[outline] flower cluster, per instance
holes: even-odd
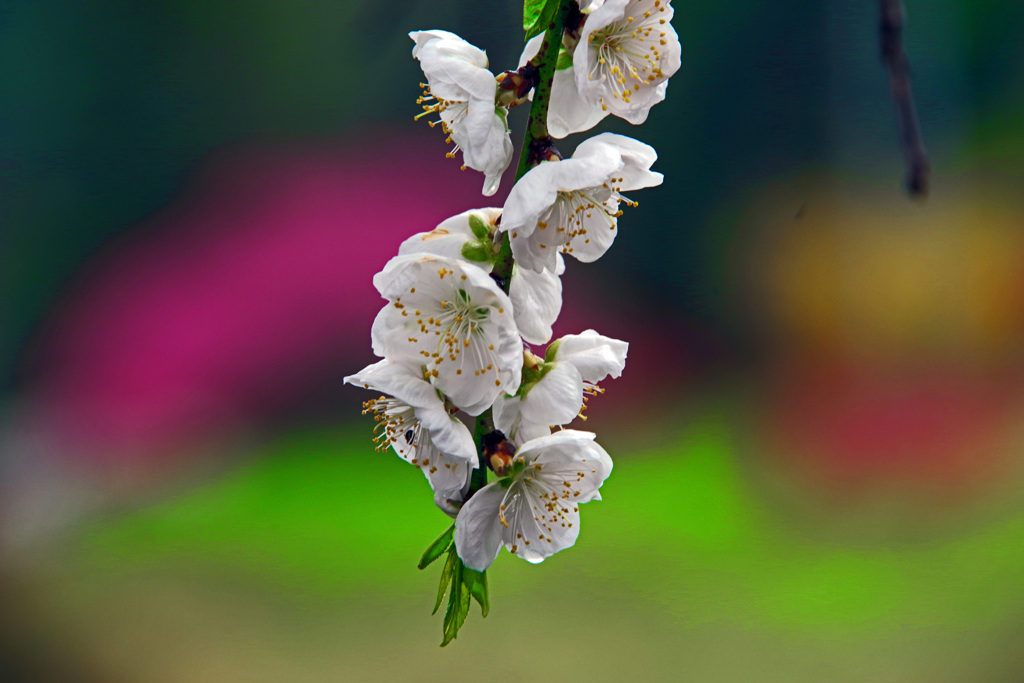
[[[565,255],[587,263],[600,258],[614,243],[623,206],[637,205],[625,194],[661,184],[663,175],[650,170],[657,157],[652,147],[626,136],[603,132],[580,143],[568,159],[554,149],[551,138],[589,129],[610,113],[636,124],[644,122],[652,105],[664,99],[668,77],[679,68],[679,42],[669,22],[673,11],[664,0],[546,0],[545,30],[527,44],[518,70],[491,74],[485,52],[451,33],[437,30],[412,32],[413,52],[425,75],[422,116],[431,114],[467,167],[485,174],[483,195],[493,195],[513,155],[507,122],[508,108],[532,99],[530,125],[520,174],[503,206],[473,209],[444,220],[436,228],[410,236],[372,281],[386,303],[371,326],[372,349],[381,360],[344,380],[382,394],[363,405],[378,420],[376,442],[422,471],[433,491],[435,504],[456,521],[426,553],[421,567],[447,551],[450,555],[441,582],[454,581],[445,630],[447,644],[461,623],[450,605],[475,597],[486,610],[486,584],[481,577],[503,547],[528,562],[539,562],[577,542],[580,504],[600,499],[599,489],[612,470],[612,460],[591,433],[565,428],[584,412],[588,398],[602,392],[599,383],[622,374],[629,344],[588,330],[552,340],[552,327],[561,310]],[[477,442],[463,420],[475,417]]]

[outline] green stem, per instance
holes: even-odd
[[[471,476],[470,489],[466,499],[478,490],[487,484],[487,477],[488,465],[485,459],[483,444],[483,438],[492,431],[494,430],[494,426],[492,414],[492,409],[489,408],[476,418],[474,433],[474,439],[478,449],[478,461],[479,467],[473,471]]]
[[[566,22],[572,6],[578,0],[561,0],[560,5],[546,31],[538,55],[531,61],[537,68],[537,78],[527,127],[515,178],[517,182],[530,168],[532,150],[536,142],[550,139],[546,123],[552,83]],[[473,472],[466,500],[487,483],[487,465],[483,451],[482,437],[494,430],[492,411],[489,407],[476,419],[474,435],[478,449],[479,467]],[[504,233],[499,253],[491,274],[503,284],[504,292],[508,293],[514,263],[508,234]]]
[[[577,0],[563,0],[545,34],[540,49],[531,62],[537,69],[537,74],[532,103],[515,179],[517,182],[531,167],[531,154],[536,143],[550,139],[546,123],[552,83],[566,21],[570,14],[570,8]],[[507,294],[514,262],[508,234],[505,232],[498,257],[492,272],[505,283],[504,288]]]

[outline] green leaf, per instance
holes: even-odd
[[[467,587],[471,595],[480,604],[482,616],[485,617],[489,614],[489,601],[486,571],[480,572],[467,568],[463,568],[463,581]]]
[[[462,626],[468,613],[470,601],[470,591],[466,588],[463,578],[463,572],[467,570],[455,553],[457,565],[455,569],[449,598],[449,602],[444,619],[443,630],[443,640],[441,647],[445,646],[457,637],[459,630]]]
[[[455,527],[453,522],[426,550],[423,554],[418,564],[418,568],[422,570],[429,565],[448,550],[452,543]]]
[[[453,578],[457,566],[461,566],[461,562],[457,555],[456,549],[454,545],[449,548],[447,560],[441,574],[438,592],[434,608],[432,614],[436,613],[443,599],[446,589]]]
[[[465,243],[461,249],[461,254],[466,260],[480,262],[489,261],[492,255],[491,249],[481,241],[473,240]]]
[[[560,0],[524,0],[523,27],[526,33],[524,40],[528,41],[533,37],[546,31],[560,5]]]
[[[469,225],[475,237],[481,240],[490,235],[490,230],[488,224],[477,214],[471,214],[469,216]]]
[[[563,47],[560,47],[555,69],[558,70],[564,70],[573,66],[573,54]]]

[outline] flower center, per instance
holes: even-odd
[[[588,79],[596,78],[604,83],[611,92],[613,98],[628,104],[641,86],[653,85],[665,79],[659,65],[661,55],[660,47],[667,44],[665,32],[659,27],[667,22],[657,16],[666,9],[662,0],[656,0],[653,4],[646,0],[635,0],[634,6],[625,11],[628,15],[588,35],[589,46],[595,57]],[[600,98],[602,109],[607,110],[604,98]]]
[[[552,542],[556,533],[561,534],[575,523],[579,507],[574,501],[583,493],[579,485],[585,478],[583,471],[550,472],[540,463],[525,463],[521,456],[515,459],[514,465],[523,467],[516,476],[516,480],[506,493],[499,510],[499,521],[506,528],[510,528],[516,533],[510,551],[516,553],[520,542],[529,547],[534,543]],[[532,516],[534,524],[525,526],[522,522],[524,516]],[[532,527],[538,530],[535,538],[531,538],[529,531]]]
[[[621,183],[624,179],[620,177],[611,179],[603,185],[571,191],[559,191],[554,203],[542,216],[545,220],[538,221],[537,227],[539,231],[546,231],[550,223],[556,226],[553,235],[547,235],[549,244],[540,243],[542,248],[549,246],[559,248],[562,253],[571,254],[576,246],[591,243],[587,230],[596,227],[592,219],[596,211],[603,227],[612,230],[616,228],[617,218],[623,213],[618,207],[621,201],[633,206],[638,204],[620,194]]]
[[[494,345],[489,343],[485,326],[492,312],[490,307],[475,305],[466,289],[453,285],[450,295],[441,299],[434,315],[417,318],[422,333],[438,336],[436,350],[432,353],[426,351],[420,352],[431,360],[429,373],[435,377],[439,374],[436,367],[447,361],[458,365],[454,374],[461,375],[472,371],[477,377],[495,369],[493,361]],[[456,275],[451,271],[443,268],[437,272],[442,280]],[[500,385],[500,380],[496,379],[496,385]],[[499,314],[504,309],[498,309]]]

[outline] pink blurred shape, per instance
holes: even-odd
[[[219,153],[203,170],[182,199],[111,246],[85,270],[49,322],[34,357],[37,409],[71,450],[107,459],[153,451],[155,445],[173,447],[287,404],[325,373],[351,371],[370,358],[368,329],[382,301],[372,285],[372,278],[411,232],[431,229],[445,217],[488,201],[479,195],[479,177],[446,160],[436,137],[404,137],[379,129],[360,142],[313,149],[258,147]]]
[[[372,285],[372,277],[393,256],[402,240],[466,209],[504,202],[480,196],[478,174],[459,171],[435,136],[401,138],[381,129],[362,142],[325,148],[254,147],[220,153],[202,169],[181,198],[150,221],[133,229],[88,264],[51,316],[31,357],[28,387],[32,432],[45,435],[58,455],[93,463],[120,464],[152,461],[165,454],[180,458],[184,449],[263,420],[372,361],[369,332],[373,318],[384,303]],[[590,328],[632,343],[626,375],[606,385],[610,392],[593,403],[588,415],[637,414],[650,404],[653,384],[677,397],[689,365],[682,334],[671,321],[647,315],[643,306],[621,292],[622,283],[587,281],[586,270],[574,262],[567,277],[563,315],[557,325],[558,335]]]

